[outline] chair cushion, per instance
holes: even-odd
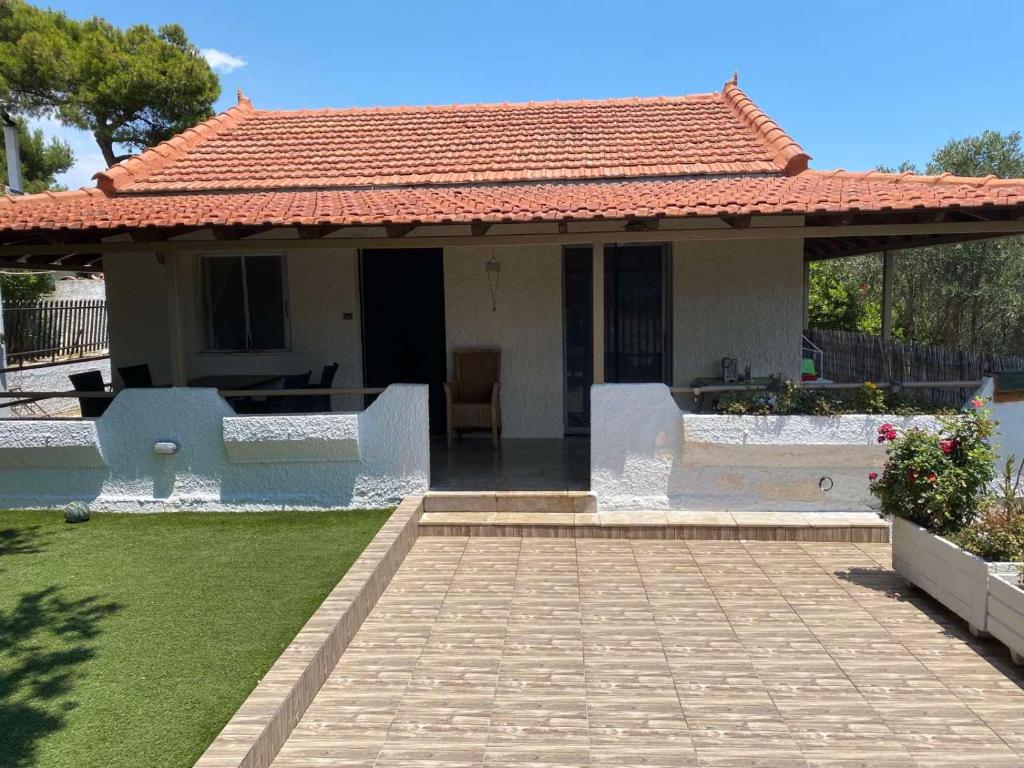
[[[452,405],[452,424],[453,428],[486,427],[491,427],[491,409],[489,403],[467,403],[459,402]]]

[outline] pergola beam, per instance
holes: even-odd
[[[1024,234],[1024,220],[926,223],[897,223],[891,224],[750,226],[746,228],[675,227],[662,225],[660,229],[630,231],[629,240],[636,242],[770,240],[858,237],[944,237],[949,241],[1010,236]],[[543,233],[468,235],[440,235],[408,237],[412,225],[404,225],[400,228],[391,228],[389,237],[323,237],[315,239],[271,238],[228,240],[167,240],[159,243],[159,250],[167,252],[192,251],[199,247],[206,251],[254,251],[276,248],[292,250],[348,248],[405,248],[488,245],[577,244],[621,241],[623,232],[603,229]],[[0,245],[0,258],[33,255],[64,256],[84,249],[47,243]],[[139,243],[114,241],[90,244],[90,249],[112,254],[139,252]],[[922,247],[933,243],[921,242],[896,247]]]
[[[883,282],[881,315],[882,325],[881,334],[884,339],[890,339],[892,335],[892,312],[894,277],[894,257],[892,253],[884,250],[882,255],[883,269]]]

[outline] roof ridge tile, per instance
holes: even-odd
[[[93,175],[98,187],[106,193],[113,193],[122,190],[139,179],[143,174],[155,171],[184,154],[208,138],[236,126],[256,113],[248,98],[241,98],[238,104],[204,121],[181,132],[159,144]]]
[[[721,92],[722,99],[733,111],[739,119],[746,123],[759,138],[771,151],[776,159],[783,167],[786,174],[791,176],[807,170],[810,157],[795,140],[785,133],[782,128],[756,105],[737,85],[738,80],[734,74],[733,79],[726,83]]]

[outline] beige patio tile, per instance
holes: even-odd
[[[957,620],[920,593],[905,591],[888,567],[887,546],[834,543],[483,538],[454,540],[421,538],[276,758],[274,768],[334,765],[451,768],[459,766],[711,767],[919,768],[923,766],[1007,766],[1024,764],[1024,671],[1011,665],[998,643],[972,638]]]
[[[575,521],[575,515],[571,512],[527,511],[499,511],[495,516],[493,522],[500,525],[573,525]]]
[[[471,491],[431,492],[425,495],[423,500],[425,513],[440,512],[493,512],[497,511],[496,497],[494,493]]]
[[[501,512],[528,513],[532,512],[541,513],[574,513],[574,497],[565,491],[504,491],[496,494],[496,511]]]
[[[670,510],[665,513],[669,525],[678,526],[692,525],[697,526],[735,526],[735,520],[729,512],[723,511],[691,511]]]

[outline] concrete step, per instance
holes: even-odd
[[[889,541],[889,524],[871,512],[766,512],[642,511],[620,512],[569,511],[570,506],[591,504],[582,494],[545,505],[538,499],[529,500],[530,493],[518,496],[519,511],[508,510],[509,502],[501,502],[503,494],[472,494],[488,501],[460,496],[463,506],[487,506],[487,509],[453,510],[447,500],[428,504],[429,494],[424,500],[425,505],[419,528],[420,535],[441,536],[530,536],[572,538],[611,538],[839,542],[884,543]]]
[[[586,491],[464,491],[460,492],[432,491],[424,495],[424,513],[553,513],[562,514],[597,513],[596,496]]]

